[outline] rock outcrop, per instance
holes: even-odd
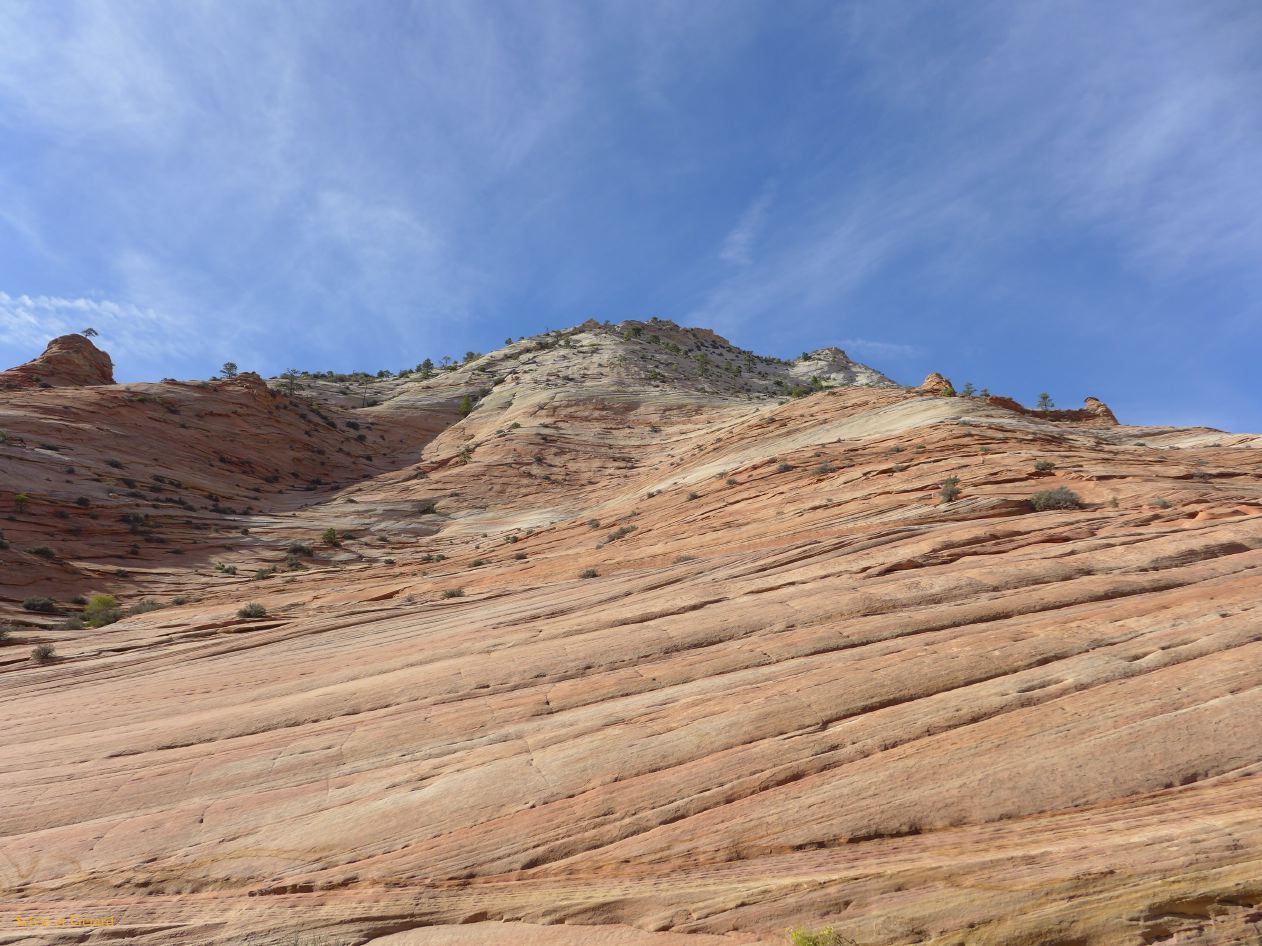
[[[941,396],[954,396],[956,392],[951,382],[939,372],[931,372],[924,380],[918,389],[926,393]]]
[[[1256,613],[1262,570],[1262,439],[1209,431],[1059,424],[970,397],[929,397],[888,384],[850,384],[796,398],[774,394],[816,368],[750,356],[671,324],[643,322],[530,338],[433,376],[367,380],[224,381],[0,392],[0,610],[13,629],[0,647],[0,885],[10,942],[35,942],[16,917],[115,917],[109,940],[153,946],[341,942],[394,946],[699,946],[783,944],[786,926],[831,927],[864,945],[1246,943],[1262,908],[1262,651]],[[117,594],[126,616],[102,628],[76,628],[76,595]],[[39,944],[93,942],[80,928],[39,929]],[[1062,487],[1079,503],[1035,512],[1032,496]],[[36,644],[55,644],[57,659],[36,664],[27,655]],[[58,614],[22,608],[27,597],[52,597]],[[959,497],[942,502],[945,478],[958,477]]]
[[[49,342],[44,352],[32,361],[0,373],[0,389],[71,387],[114,384],[112,359],[83,335],[71,334],[58,337]]]
[[[1034,417],[1049,421],[1099,427],[1104,426],[1117,426],[1119,422],[1109,407],[1103,402],[1093,397],[1086,397],[1083,410],[1037,410],[1028,408],[1011,398],[991,395],[985,398],[986,403],[1027,416]]]

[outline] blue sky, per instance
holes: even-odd
[[[1031,402],[1044,389],[1063,407],[1099,395],[1126,421],[1262,430],[1262,4],[1211,0],[1124,2],[651,2],[240,3],[2,2],[0,20],[0,363],[26,361],[51,335],[95,325],[123,380],[208,376],[226,359],[270,375],[288,368],[395,369],[584,320],[660,317],[714,328],[742,346],[784,356],[832,343],[904,382],[918,382],[930,369]]]

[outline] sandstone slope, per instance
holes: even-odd
[[[1084,944],[1245,942],[1262,920],[1262,621],[1262,452],[1256,438],[1058,417],[899,387],[824,350],[802,364],[746,363],[724,343],[663,324],[591,325],[514,344],[438,376],[366,382],[356,401],[330,380],[245,381],[0,394],[0,469],[30,496],[0,555],[16,643],[0,647],[7,738],[0,750],[0,942],[355,943],[772,944],[789,925],[834,926],[862,944]],[[60,630],[73,596],[97,590],[166,605],[98,629]],[[113,517],[143,511],[158,541],[121,567],[118,537],[87,516],[104,505]],[[74,915],[115,916],[120,926],[95,932],[15,929],[9,915]],[[1083,508],[1034,511],[1031,496],[1064,486]],[[33,591],[56,598],[61,615],[23,613],[20,598]],[[108,459],[150,474],[131,496]],[[34,642],[54,641],[60,659],[37,666],[25,656]],[[790,400],[774,392],[814,377],[823,390]],[[56,562],[26,550],[56,529]],[[943,503],[939,484],[954,475],[961,494]]]

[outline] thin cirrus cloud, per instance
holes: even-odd
[[[774,185],[768,184],[762,191],[748,206],[737,223],[724,239],[719,252],[720,259],[733,264],[746,265],[752,262],[753,247],[774,199]]]
[[[67,298],[48,296],[12,296],[0,290],[0,344],[38,352],[50,338],[94,328],[103,336],[103,343],[119,345],[144,357],[183,357],[191,353],[196,345],[187,322],[130,304],[95,298]]]

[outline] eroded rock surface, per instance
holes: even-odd
[[[104,385],[114,384],[112,360],[86,337],[78,334],[69,334],[52,340],[41,355],[26,364],[0,372],[0,390],[36,387],[56,387]]]
[[[1247,942],[1262,919],[1262,623],[1262,440],[1201,429],[1092,426],[886,384],[840,386],[795,399],[774,396],[775,379],[819,377],[820,364],[746,369],[743,356],[646,323],[528,339],[430,379],[384,379],[343,394],[336,381],[199,383],[0,393],[0,472],[29,498],[4,526],[1,595],[17,641],[0,647],[6,738],[0,748],[1,942],[82,942],[78,931],[14,929],[12,916],[116,916],[112,937],[140,943],[557,944],[664,946],[783,943],[785,927],[832,925],[861,944],[1094,944]],[[76,595],[99,591],[165,605],[98,629],[58,630]],[[1082,507],[1034,512],[1032,495],[1063,486]],[[61,615],[23,612],[28,594],[55,597]],[[26,654],[37,641],[55,642],[59,660],[35,666]],[[946,477],[959,477],[960,497],[941,502]],[[28,551],[37,541],[57,548],[55,562]]]

